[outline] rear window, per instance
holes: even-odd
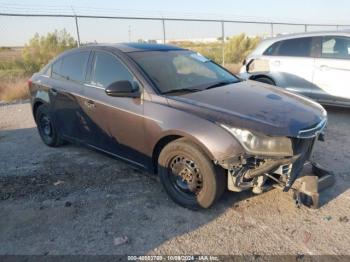
[[[83,51],[85,52],[81,52],[68,55],[62,58],[62,63],[60,71],[60,75],[65,79],[74,81],[81,82],[85,80],[85,74],[90,51]]]
[[[311,37],[307,37],[305,38],[299,38],[280,41],[275,43],[268,48],[264,53],[264,55],[281,56],[302,57],[310,57],[311,55],[312,39]]]

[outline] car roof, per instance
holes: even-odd
[[[176,46],[164,44],[159,44],[139,43],[120,43],[118,44],[88,44],[83,46],[82,48],[87,47],[94,47],[107,48],[116,49],[124,53],[134,52],[155,51],[160,51],[181,50],[187,50]]]
[[[343,30],[345,31],[323,31],[311,32],[295,33],[291,34],[281,35],[274,37],[268,38],[265,40],[271,40],[275,42],[278,41],[288,39],[298,38],[305,37],[312,37],[330,35],[346,36],[350,36],[350,31]]]
[[[291,34],[281,35],[275,37],[271,37],[263,40],[259,45],[253,52],[251,55],[260,55],[270,46],[275,43],[279,41],[298,38],[307,37],[328,36],[333,36],[331,35],[338,36],[343,36],[350,37],[350,31],[345,30],[343,31],[321,31],[313,32],[295,33]]]

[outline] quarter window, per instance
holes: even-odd
[[[322,51],[321,56],[325,58],[331,58],[346,59],[350,59],[350,38],[334,36],[326,36],[328,37],[323,37],[322,42]]]
[[[79,82],[83,82],[85,79],[85,74],[88,60],[89,56],[89,52],[78,52],[80,53],[76,53],[68,55],[64,57],[63,58],[62,64],[60,72],[61,76],[66,79]]]
[[[96,52],[94,64],[93,69],[94,74],[92,78],[94,84],[98,86],[106,88],[107,87],[114,82],[126,80],[132,82],[134,78],[125,66],[112,55],[102,52]]]
[[[51,75],[51,73],[52,69],[51,71],[52,67],[50,63],[48,66],[47,66],[41,71],[42,75],[44,75],[50,77]]]
[[[263,55],[271,56],[276,55],[276,53],[281,42],[277,42],[273,44],[266,49]]]

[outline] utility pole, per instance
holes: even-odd
[[[71,4],[71,8],[74,15],[76,28],[77,36],[77,46],[80,47],[80,35],[79,31],[78,18],[75,11],[73,6]]]
[[[78,47],[80,47],[80,35],[79,30],[78,19],[76,15],[75,16],[75,20],[77,35],[78,40],[77,43]]]
[[[270,24],[271,30],[271,37],[275,36],[274,35],[274,24],[272,23]]]
[[[162,23],[163,35],[163,44],[166,44],[166,36],[165,25],[165,21],[166,20],[162,19]]]
[[[225,34],[224,21],[221,21],[222,37],[221,35],[222,39],[222,66],[226,65],[225,64]]]

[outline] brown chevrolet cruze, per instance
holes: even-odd
[[[275,180],[287,191],[299,175],[304,164],[310,157],[314,143],[322,132],[327,122],[326,112],[320,105],[305,98],[266,84],[250,81],[243,81],[212,61],[194,52],[169,45],[131,44],[86,46],[65,52],[57,57],[29,80],[33,113],[43,142],[49,146],[58,146],[65,142],[74,142],[125,160],[158,175],[166,191],[175,202],[188,208],[209,207],[220,197],[226,188],[237,192],[251,188],[256,193],[263,192],[266,184]]]

